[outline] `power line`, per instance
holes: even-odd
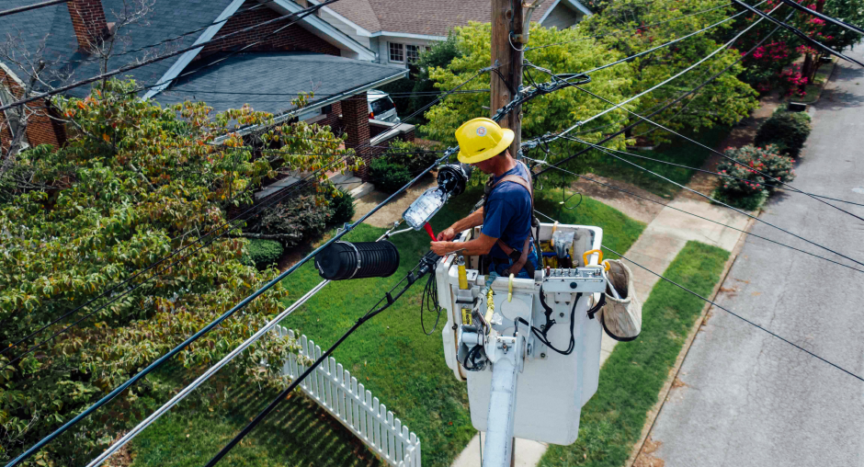
[[[16,346],[42,332],[51,326],[91,304],[96,300],[105,296],[112,291],[176,255],[180,252],[201,241],[221,228],[212,230],[192,243],[173,252],[170,256],[164,257],[151,264],[145,269],[107,290],[102,294],[45,325],[40,329],[21,339],[12,346],[0,350],[0,355],[12,347]],[[228,221],[223,227],[229,227],[224,232],[203,246],[195,250],[185,257],[178,260],[161,270],[164,271],[205,247],[210,245],[217,239],[231,231],[231,222],[252,211],[262,210],[270,205],[277,203],[301,187],[303,182],[307,181],[320,172],[326,170],[337,162],[345,160],[346,156],[314,172],[307,179],[299,181],[294,190],[286,191],[278,197],[268,201],[261,205],[254,206]],[[161,271],[147,278],[143,282],[136,285],[131,289],[125,291],[100,307],[92,311],[71,325],[56,333],[49,338],[31,347],[25,352],[8,363],[0,370],[4,369],[40,347],[45,343],[52,340],[119,299],[135,290],[151,279],[160,276]],[[461,83],[410,115],[406,119],[412,118],[466,85],[482,73],[491,68],[485,68],[478,71]],[[368,147],[380,147],[367,144],[356,147],[357,152]],[[395,129],[405,123],[401,122],[390,130]],[[330,140],[316,140],[320,141],[331,142]],[[298,140],[305,138],[293,137]]]
[[[586,124],[643,96],[654,91],[687,73],[722,51],[730,47],[743,35],[761,22],[765,18],[761,18],[743,30],[730,40],[693,64],[669,78],[636,95],[629,98],[617,104],[612,107],[592,116],[586,120],[578,122],[553,137],[553,139],[562,137],[574,129]],[[782,4],[771,10],[773,12],[782,6]]]
[[[535,163],[548,166],[557,170],[589,181],[649,202],[665,207],[717,225],[737,231],[746,235],[761,239],[780,246],[844,267],[854,271],[864,273],[864,269],[860,269],[839,262],[829,258],[812,253],[748,231],[705,217],[699,215],[650,198],[599,180],[591,178],[539,160],[523,156],[526,159],[530,160]]]
[[[799,345],[792,342],[788,339],[742,316],[687,288],[670,279],[647,268],[609,247],[602,244],[603,248],[617,255],[631,263],[686,292],[710,304],[751,325],[811,356],[863,382],[864,378],[817,354]]]
[[[340,239],[397,197],[428,173],[440,163],[448,159],[458,148],[452,148],[403,186],[354,222],[347,225],[332,237],[288,269],[280,274],[201,329],[127,380],[98,401],[32,446],[23,453],[8,463],[6,467],[13,467],[19,464],[37,452],[44,446],[95,411],[115,398],[129,387],[177,354],[193,342],[210,331],[238,311],[244,308],[251,302],[287,277],[325,248]],[[489,67],[478,71],[453,90],[457,90],[474,79],[481,73],[493,69]],[[519,95],[514,101],[526,99]],[[436,99],[443,99],[447,94]],[[322,2],[319,7],[327,4]]]
[[[768,34],[750,49],[724,68],[690,90],[675,98],[670,100],[658,108],[649,113],[647,117],[652,117],[662,112],[703,88],[714,81],[755,51],[759,47],[763,44],[781,28],[778,26]],[[539,144],[545,144],[554,139],[555,134],[536,138],[534,140],[523,142],[522,149],[535,147]],[[603,144],[639,125],[639,123],[633,123],[603,138],[596,144]],[[589,147],[555,163],[556,167],[566,163],[591,150]],[[537,176],[542,175],[553,168],[547,167],[535,175]]]
[[[45,2],[37,3],[25,6],[8,9],[9,10],[0,11],[0,17],[19,13],[31,10],[45,7],[59,4],[68,2],[70,0],[51,0]]]
[[[782,228],[760,218],[715,199],[698,191],[676,182],[651,170],[615,155],[610,152],[604,147],[576,138],[571,139],[575,141],[590,146],[595,149],[616,159],[624,162],[665,181],[693,193],[710,201],[731,209],[736,212],[788,234],[798,239],[842,257],[864,267],[864,263],[820,244],[805,238],[788,230]]]
[[[786,4],[801,11],[818,18],[857,33],[864,34],[864,30],[857,26],[845,22],[806,7],[791,0],[781,0]]]
[[[331,355],[333,351],[362,325],[391,306],[396,301],[420,278],[427,274],[431,273],[439,257],[430,251],[421,261],[419,265],[414,268],[385,294],[370,310],[356,321],[348,330],[285,389],[264,409],[217,453],[206,465],[206,467],[213,467],[248,434],[258,425],[307,377],[324,361]],[[407,284],[395,295],[391,295],[402,283],[407,281]]]
[[[615,36],[624,33],[638,31],[644,28],[647,28],[663,24],[682,20],[692,16],[695,16],[731,6],[731,2],[729,5],[722,5],[687,14],[674,18],[653,23],[646,24],[624,30],[615,31],[603,34],[565,41],[533,47],[527,47],[523,50],[526,52],[537,49],[541,49],[583,41],[590,39],[598,39],[609,36]]]
[[[589,75],[594,72],[617,65],[624,62],[628,62],[645,55],[651,54],[655,51],[668,47],[682,41],[706,31],[714,28],[730,21],[746,13],[742,11],[723,20],[696,31],[690,33],[662,44],[643,51],[608,64],[600,66],[582,73]],[[758,6],[769,0],[764,0],[756,5]]]
[[[864,218],[825,201],[818,196],[810,193],[805,192],[777,178],[763,172],[719,151],[682,134],[674,130],[640,115],[628,109],[623,109],[630,114],[667,132],[699,146],[727,160],[756,173],[778,184],[791,189],[795,192],[806,195],[841,212],[853,217],[864,222]],[[577,89],[605,102],[614,105],[611,101],[581,87],[576,86]]]
[[[306,16],[324,7],[340,0],[328,0],[322,3],[304,9],[300,11],[252,25],[216,38],[212,39],[159,56],[144,61],[123,66],[109,72],[102,73],[96,76],[82,80],[42,93],[22,99],[0,107],[0,111],[20,106],[33,101],[64,92],[77,87],[104,79],[136,69],[163,60],[180,55],[193,50],[202,49],[206,46],[249,31],[271,24],[293,18],[298,18],[286,26],[290,26]],[[154,87],[161,84],[157,83]]]
[[[803,32],[796,28],[784,22],[770,16],[771,11],[767,14],[746,4],[739,0],[731,0],[735,3],[758,15],[763,19],[767,19],[776,24],[783,27],[802,39],[806,42],[826,51],[833,55],[858,65],[864,68],[864,63],[847,56],[820,42],[808,36]]]

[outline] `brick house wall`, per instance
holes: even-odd
[[[303,51],[340,56],[340,50],[296,24],[268,38],[260,44],[247,50],[252,51]],[[218,52],[229,51],[238,46],[242,46],[260,40],[277,29],[283,27],[291,21],[286,19],[240,34],[231,37],[225,40],[206,46],[199,57]],[[276,11],[266,7],[261,7],[254,10],[245,12],[230,18],[215,36],[217,38],[253,25],[281,17]],[[255,2],[246,2],[241,8],[245,9],[258,4]]]
[[[61,124],[53,120],[45,114],[51,110],[46,109],[46,103],[42,98],[27,104],[31,108],[40,110],[39,114],[31,116],[26,130],[26,134],[30,145],[34,147],[40,144],[48,144],[58,147],[65,139],[65,132]],[[12,77],[8,75],[4,69],[0,66],[0,84],[17,98],[21,98],[24,90],[20,84]],[[6,111],[0,111],[0,144],[5,151],[11,143],[12,135],[6,117]],[[4,106],[9,102],[3,102]]]
[[[367,96],[365,92],[341,101],[342,115],[342,128],[347,135],[345,146],[348,148],[353,148],[359,157],[363,159],[365,163],[356,173],[365,180],[368,175],[368,166],[376,152],[372,148],[368,147],[370,139],[369,114]]]

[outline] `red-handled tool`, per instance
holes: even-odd
[[[431,226],[427,221],[424,225],[424,227],[426,231],[429,235],[431,237],[432,241],[437,241],[437,240],[436,236],[435,236]]]

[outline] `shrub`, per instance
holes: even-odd
[[[415,176],[433,164],[440,156],[435,150],[421,146],[411,142],[397,140],[391,142],[389,148],[381,157],[386,159],[392,163],[401,165],[408,169],[411,174]]]
[[[278,241],[286,248],[292,248],[311,236],[324,232],[332,216],[330,206],[321,202],[312,192],[307,192],[287,201],[265,209],[257,221],[246,230],[246,236],[250,238],[261,238]]]
[[[809,114],[801,112],[791,112],[779,110],[760,127],[755,140],[756,146],[764,146],[770,144],[774,144],[778,146],[783,153],[792,157],[798,157],[803,146],[811,130]]]
[[[719,173],[726,175],[716,193],[720,200],[737,207],[750,210],[754,209],[763,202],[776,183],[761,176],[758,172],[787,183],[794,179],[793,160],[780,154],[778,148],[773,145],[762,148],[750,145],[737,149],[727,149],[726,154],[742,164],[724,160],[718,167]]]
[[[252,239],[249,243],[246,249],[248,254],[244,256],[244,262],[253,264],[260,269],[262,269],[276,262],[282,256],[284,249],[281,243],[275,240],[257,239]]]
[[[334,196],[330,202],[331,217],[329,221],[330,225],[335,225],[342,224],[351,220],[356,212],[353,203],[354,199],[350,194],[340,189],[339,191],[342,196]]]
[[[411,172],[403,165],[392,162],[387,157],[379,157],[371,162],[369,166],[369,175],[370,179],[377,189],[386,193],[393,193],[403,186],[407,184],[412,178]]]

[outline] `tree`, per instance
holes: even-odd
[[[108,81],[98,84],[87,99],[57,98],[53,101],[61,116],[74,122],[76,130],[66,146],[55,150],[45,145],[23,151],[0,181],[0,340],[4,348],[54,319],[82,305],[176,249],[187,246],[211,232],[224,233],[228,208],[252,203],[252,190],[266,177],[275,177],[279,171],[316,171],[321,192],[336,190],[326,182],[325,168],[346,170],[346,152],[329,128],[303,122],[273,126],[273,116],[243,108],[214,115],[204,103],[184,103],[165,108],[134,96],[135,82]],[[240,264],[248,239],[221,238],[195,253],[196,244],[151,272],[159,274],[145,283],[146,274],[130,283],[140,286],[26,357],[6,366],[30,344],[42,341],[70,321],[63,322],[0,357],[0,460],[5,460],[32,444],[253,292],[276,273]],[[163,395],[176,386],[155,373],[41,452],[42,460],[51,465],[77,465],[95,449],[107,443],[143,411],[144,401]],[[259,328],[280,309],[287,292],[278,286],[184,350],[175,363],[194,371],[218,359]],[[276,369],[295,345],[285,339],[267,338],[252,347],[232,370],[223,373],[275,385],[280,380],[260,367],[262,359]],[[248,145],[236,130],[249,124],[267,128],[253,138],[260,144]],[[83,308],[72,319],[84,316],[130,287],[125,286]],[[216,137],[225,137],[223,144],[213,144]]]
[[[836,50],[841,51],[859,42],[861,38],[857,33],[805,13],[799,13],[795,19],[795,25],[813,39]],[[864,24],[864,0],[836,0],[829,2],[822,0],[815,0],[815,2],[803,2],[807,8],[844,21],[851,24],[859,25]],[[803,93],[807,84],[813,83],[822,58],[831,55],[821,48],[807,44],[801,44],[797,50],[805,55],[805,60],[800,74],[804,79],[799,85],[799,92]]]
[[[525,55],[531,63],[555,73],[568,73],[586,70],[622,58],[622,53],[607,48],[591,38],[580,28],[559,30],[555,28],[547,29],[534,24],[531,28],[531,47],[539,47]],[[550,132],[561,131],[608,108],[608,104],[593,98],[571,86],[534,99],[523,106],[523,141]],[[455,42],[459,55],[445,68],[432,66],[428,73],[438,89],[451,89],[465,81],[478,70],[489,65],[491,28],[489,24],[471,23],[455,30]],[[429,110],[426,115],[430,123],[424,127],[431,138],[449,145],[455,144],[454,130],[465,121],[471,118],[489,115],[489,95],[484,94],[455,94]],[[623,64],[594,73],[591,84],[586,86],[592,91],[616,102],[625,100],[632,83],[629,65]],[[624,111],[613,111],[602,116],[579,130],[583,138],[596,141],[605,133],[609,133],[621,128],[628,119]],[[560,150],[555,150],[548,162],[553,162],[567,156],[567,152],[582,147],[576,143],[560,140]],[[524,80],[527,86],[534,80],[541,82],[549,81],[549,75],[526,66]],[[591,156],[585,156],[569,167],[582,169],[590,166]],[[488,76],[480,76],[465,86],[488,82]],[[556,183],[563,182],[564,178],[556,173],[548,179]],[[623,145],[623,140],[616,140],[615,145]]]
[[[721,8],[729,3],[722,0],[702,0],[683,2],[672,0],[645,2],[641,0],[618,0],[605,7],[602,12],[587,19],[578,26],[587,30],[592,34],[603,35],[602,43],[629,56],[699,30],[728,18],[732,8]],[[754,90],[736,77],[744,70],[739,63],[697,93],[655,117],[667,126],[677,129],[686,128],[694,132],[720,124],[734,124],[749,114],[758,104]],[[651,88],[692,65],[718,48],[728,39],[734,22],[730,21],[670,46],[631,60],[632,84],[626,91],[630,94],[637,94]],[[641,98],[634,110],[643,115],[648,114],[655,108],[700,84],[738,59],[739,54],[730,48],[721,52],[684,75]],[[667,139],[662,132],[651,132],[651,138],[655,143]],[[636,128],[635,133],[652,129],[650,125],[644,124]],[[722,7],[708,12],[701,11],[716,7]]]

